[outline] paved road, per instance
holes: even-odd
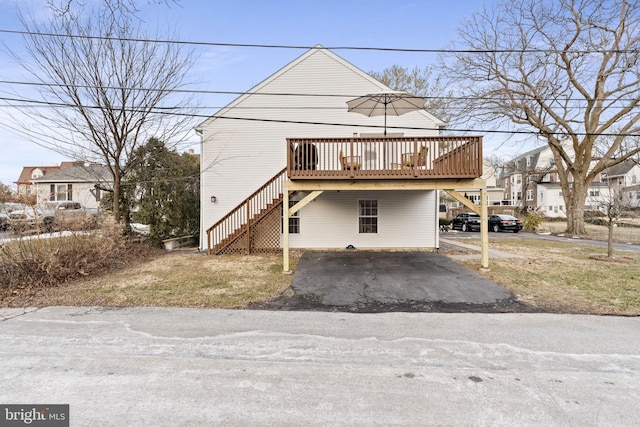
[[[13,309],[0,310],[0,382],[0,403],[70,403],[72,426],[169,426],[218,425],[249,426],[406,425],[461,425],[636,426],[640,417],[640,318],[577,316],[542,314],[473,314],[405,313],[361,314],[313,312],[241,311],[153,308],[109,309],[98,308],[48,308],[24,313]]]

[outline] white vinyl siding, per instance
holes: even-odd
[[[37,192],[38,202],[43,202],[51,200],[52,191],[51,186],[53,185],[56,190],[60,189],[61,191],[65,186],[69,191],[69,186],[71,186],[71,192],[68,200],[78,201],[84,207],[94,209],[100,207],[100,202],[96,199],[96,195],[95,183],[75,182],[71,184],[67,183],[61,184],[53,184],[46,182],[40,182],[35,185],[34,192]],[[64,200],[61,196],[52,200]],[[100,196],[100,192],[96,194]]]
[[[243,95],[216,114],[217,117],[226,117],[235,119],[216,118],[207,120],[198,126],[201,136],[201,248],[205,248],[206,229],[213,225],[286,166],[286,137],[349,137],[356,133],[383,133],[384,117],[370,117],[347,112],[346,101],[355,96],[389,89],[362,71],[324,49],[313,49],[248,91],[273,94],[281,93],[301,95]],[[406,136],[417,135],[437,135],[441,122],[425,111],[416,111],[397,117],[388,117],[389,132],[403,132]],[[303,214],[301,218],[301,235],[308,224]],[[406,126],[407,129],[394,130],[392,126]],[[216,203],[211,203],[211,196],[216,196]],[[315,95],[345,95],[341,96],[319,96]],[[237,120],[248,117],[253,120]],[[356,207],[349,213],[357,212]],[[344,126],[350,124],[355,127]]]
[[[327,248],[340,249],[352,245],[359,248],[436,248],[437,191],[327,191],[300,210],[301,225],[299,234],[289,236],[291,248]],[[378,204],[378,233],[359,233],[359,200],[376,200]]]

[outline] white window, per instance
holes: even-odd
[[[531,165],[531,157],[527,157],[526,159],[526,163],[527,167],[530,167]]]
[[[589,192],[589,196],[594,197],[600,196],[599,195],[599,191],[597,190],[590,190]]]
[[[526,196],[526,200],[529,201],[533,201],[533,190],[527,190]]]
[[[540,204],[543,203],[543,197],[544,193],[542,191],[539,195],[539,202]]]
[[[299,234],[300,232],[300,219],[299,215],[300,211],[298,211],[289,217],[289,233],[292,234]],[[290,200],[289,202],[289,206],[290,208],[296,204],[298,202]],[[283,225],[284,221],[282,221]]]
[[[359,200],[359,233],[365,234],[378,232],[378,204],[377,200]]]
[[[72,201],[72,184],[50,184],[50,201]]]

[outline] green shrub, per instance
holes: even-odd
[[[535,214],[529,214],[524,218],[523,222],[523,226],[524,230],[535,232],[539,229],[540,225],[543,223],[544,219],[542,216]]]

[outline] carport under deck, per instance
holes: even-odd
[[[325,191],[376,190],[444,190],[485,219],[481,222],[481,266],[488,269],[488,238],[486,182],[480,178],[482,174],[482,162],[481,137],[433,137],[317,138],[287,138],[287,179],[283,184],[283,214],[286,219],[290,217]],[[283,270],[289,272],[289,227],[283,227]],[[467,189],[481,190],[481,205],[477,206],[457,191]],[[309,193],[290,208],[290,194],[299,191]]]

